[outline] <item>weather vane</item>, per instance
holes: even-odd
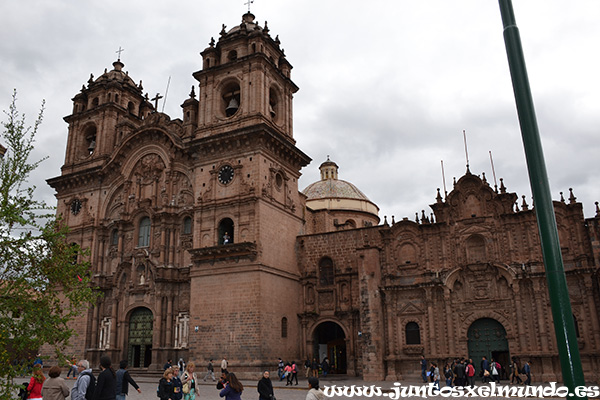
[[[120,46],[118,51],[115,52],[118,53],[118,59],[120,62],[120,59],[121,53],[125,50],[120,47],[122,46]]]
[[[255,0],[247,0],[246,4],[245,2],[244,4],[248,6],[248,13],[250,13],[250,9],[251,5],[254,1]]]

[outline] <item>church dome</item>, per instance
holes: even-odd
[[[128,73],[123,71],[124,64],[120,60],[116,60],[113,64],[114,69],[110,71],[106,71],[93,82],[93,84],[98,84],[109,85],[114,84],[122,86],[128,86],[132,88],[141,93],[141,87],[137,86],[131,77],[129,77]]]
[[[338,179],[338,165],[329,159],[320,165],[321,176],[321,180],[308,185],[302,192],[307,196],[306,206],[314,210],[324,209],[335,210],[351,210],[365,212],[372,214],[378,217],[378,207],[361,191],[356,186],[349,182]]]

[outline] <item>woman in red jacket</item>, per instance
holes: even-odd
[[[42,400],[42,396],[41,392],[42,390],[43,384],[46,378],[45,377],[42,370],[42,366],[39,364],[35,364],[33,368],[33,375],[27,388],[29,394],[27,399],[36,400]]]

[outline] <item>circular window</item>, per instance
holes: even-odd
[[[281,188],[283,184],[283,178],[281,174],[279,173],[277,173],[275,177],[275,180],[277,188]]]

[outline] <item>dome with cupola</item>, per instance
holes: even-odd
[[[306,207],[313,211],[326,210],[337,213],[344,212],[344,218],[350,218],[349,213],[354,213],[355,217],[352,221],[355,227],[376,225],[379,221],[378,213],[379,209],[364,193],[351,183],[344,180],[338,179],[338,165],[328,158],[320,166],[321,179],[309,185],[303,190],[303,194],[307,196]]]

